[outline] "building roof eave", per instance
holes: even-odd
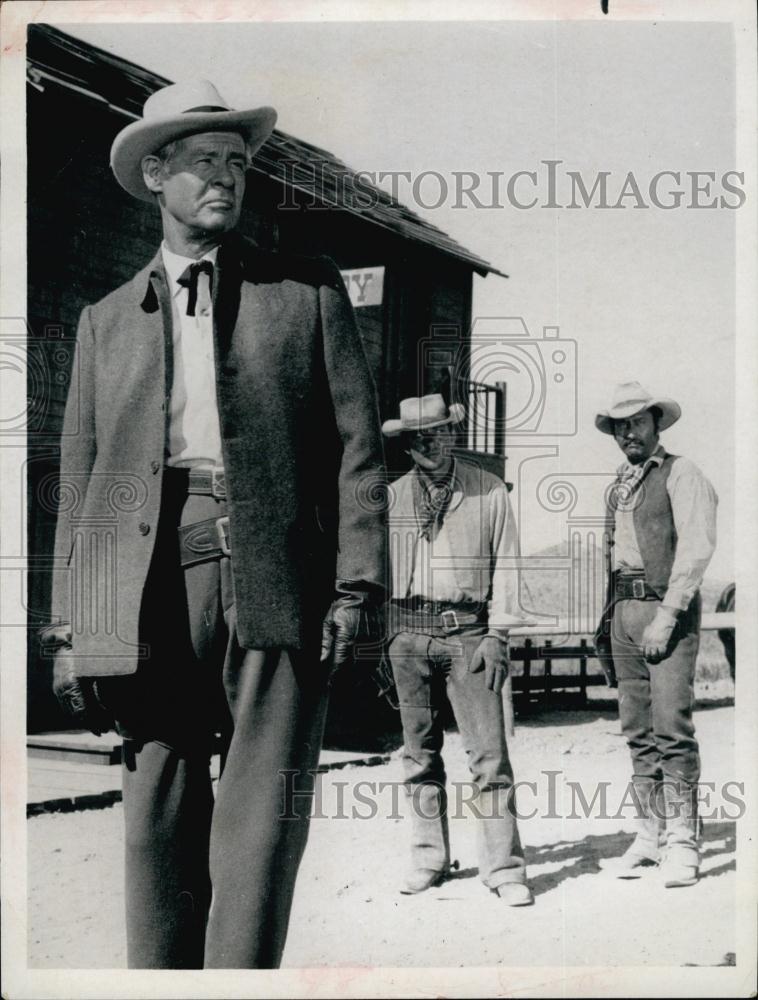
[[[506,279],[508,275],[465,248],[442,230],[423,219],[384,191],[368,182],[329,152],[277,129],[256,155],[253,169],[283,184],[315,197],[324,205],[349,213],[406,239],[457,260],[482,276],[495,274]],[[27,52],[29,85],[42,92],[50,85],[58,85],[99,103],[115,114],[130,120],[139,119],[143,103],[150,94],[171,81],[135,64],[68,35],[49,25],[29,25]],[[321,168],[317,173],[313,168],[317,162]]]

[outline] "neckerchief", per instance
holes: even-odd
[[[429,479],[416,468],[412,480],[414,502],[417,521],[421,536],[431,541],[438,533],[452,498],[454,462],[448,473],[440,479]]]
[[[626,462],[618,469],[616,480],[612,488],[610,501],[611,507],[614,511],[633,511],[640,501],[639,491],[643,481],[652,468],[660,464],[663,458],[663,451],[658,449],[644,462],[636,465]]]

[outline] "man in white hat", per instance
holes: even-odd
[[[414,464],[410,471],[393,484],[390,506],[391,598],[388,607],[388,653],[396,683],[404,737],[403,760],[412,819],[411,866],[400,892],[411,895],[441,883],[451,868],[445,766],[442,758],[444,697],[446,692],[459,728],[477,791],[476,805],[479,829],[479,875],[486,886],[511,906],[528,905],[533,901],[526,879],[524,855],[517,828],[513,774],[506,743],[501,690],[508,671],[508,628],[526,617],[519,612],[516,559],[518,551],[516,526],[504,482],[474,463],[451,455],[455,425],[463,419],[464,410],[460,403],[447,407],[442,396],[434,394],[401,401],[399,418],[386,421],[381,430],[391,438],[399,435]]]
[[[631,752],[639,833],[625,854],[608,868],[620,878],[636,878],[658,865],[666,887],[688,886],[697,882],[699,866],[697,804],[700,757],[692,718],[693,690],[701,611],[699,588],[715,547],[717,497],[711,484],[691,460],[668,453],[659,442],[659,434],[680,419],[680,406],[671,399],[653,396],[636,381],[617,385],[610,409],[597,414],[595,424],[601,432],[614,436],[626,459],[619,469],[608,507],[611,558],[607,603],[596,639],[608,669],[616,674],[621,724]]]
[[[123,794],[126,829],[126,900],[128,965],[139,968],[276,967],[282,957],[296,875],[307,837],[309,776],[319,760],[329,671],[348,657],[355,640],[375,626],[384,597],[385,529],[382,512],[360,505],[361,482],[383,476],[382,442],[373,387],[344,284],[332,261],[267,252],[236,233],[250,158],[271,134],[276,116],[270,107],[234,112],[207,80],[168,86],[147,99],[143,116],[117,134],[111,153],[112,172],[126,192],[159,208],[165,238],[155,257],[136,277],[83,313],[63,433],[52,625],[43,637],[56,652],[55,691],[81,724],[99,732],[115,726],[124,738]],[[214,802],[208,761],[220,730],[223,768]]]

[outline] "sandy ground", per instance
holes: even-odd
[[[733,964],[735,948],[735,806],[717,792],[705,811],[702,877],[696,887],[666,890],[654,873],[636,882],[610,879],[598,862],[624,853],[634,826],[630,808],[618,813],[630,767],[614,708],[600,711],[544,712],[519,725],[511,749],[516,778],[523,783],[518,804],[521,814],[538,813],[520,823],[536,905],[529,908],[509,909],[478,880],[474,819],[465,807],[455,810],[458,789],[469,795],[465,755],[456,732],[448,733],[445,754],[453,790],[452,846],[460,867],[445,884],[413,898],[397,892],[407,860],[409,826],[400,789],[401,763],[397,752],[387,764],[330,771],[323,776],[309,843],[300,875],[284,963],[288,967],[346,966],[414,966],[629,965],[668,966]],[[125,964],[121,846],[121,806],[37,817],[29,820],[29,965],[38,968],[120,967]],[[721,700],[702,707],[695,715],[703,760],[703,782],[715,782],[718,789],[733,778],[734,709]],[[571,783],[578,783],[590,803],[599,781],[607,781],[607,818],[598,817],[599,801],[587,818]]]

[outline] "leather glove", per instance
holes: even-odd
[[[474,673],[484,670],[486,688],[496,693],[501,691],[508,673],[508,650],[507,641],[491,635],[484,637],[476,649],[469,666],[469,672]]]
[[[43,656],[54,656],[53,671],[53,690],[60,705],[81,727],[87,729],[97,736],[115,728],[115,721],[112,715],[100,701],[95,678],[77,676],[74,666],[76,660],[72,654],[71,636],[69,631],[46,629],[42,636]]]
[[[641,642],[641,648],[645,659],[651,663],[657,663],[665,657],[673,630],[677,621],[676,611],[660,605],[654,618],[644,631]]]
[[[321,662],[333,658],[333,669],[340,669],[354,654],[356,643],[378,643],[382,638],[383,626],[380,588],[370,589],[368,585],[337,580],[336,590],[338,595],[331,605],[323,624]]]

